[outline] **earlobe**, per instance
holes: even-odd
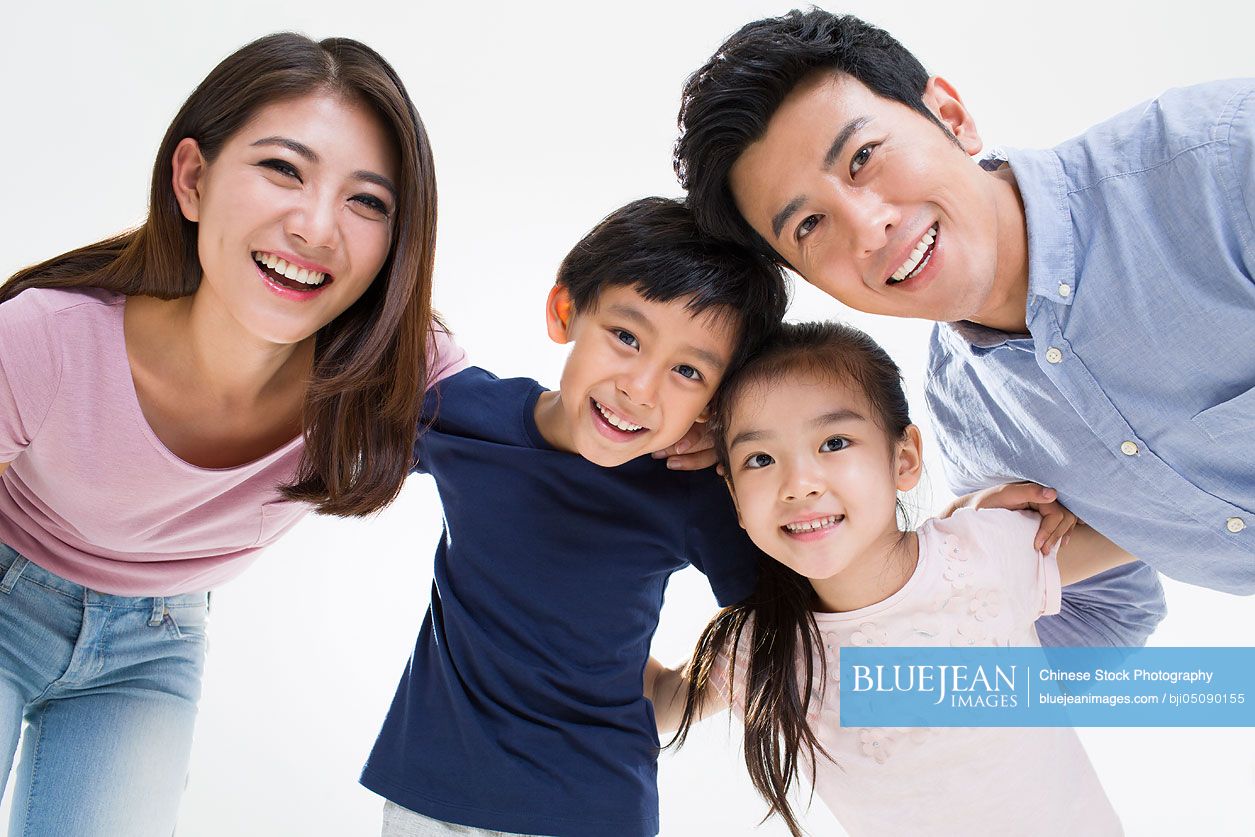
[[[548,335],[555,343],[562,344],[570,343],[570,329],[572,305],[568,289],[563,285],[555,284],[549,293],[546,305],[546,320]]]
[[[206,162],[195,139],[186,136],[176,147],[172,159],[172,186],[175,197],[185,218],[192,222],[199,222],[200,182],[206,167]]]
[[[950,83],[940,76],[932,76],[927,83],[921,100],[951,133],[958,143],[969,156],[977,154],[983,146],[973,118],[962,101],[957,91]]]

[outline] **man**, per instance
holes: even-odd
[[[1182,580],[1234,593],[1255,593],[1255,458],[1243,432],[1255,429],[1255,223],[1251,159],[1255,149],[1255,82],[1225,82],[1170,92],[1050,151],[1010,151],[1005,160],[970,161],[983,147],[973,119],[952,86],[925,70],[893,37],[855,18],[815,10],[751,23],[725,42],[685,86],[675,166],[701,224],[716,235],[758,247],[846,305],[867,312],[935,320],[926,390],[951,484],[960,493],[1019,478],[1050,485],[1080,518],[1155,568]],[[1061,616],[1038,623],[1046,644],[1141,644],[1163,615],[1162,591],[1152,570],[1140,562],[1068,589]]]

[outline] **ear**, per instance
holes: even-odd
[[[555,343],[564,344],[570,342],[570,332],[572,305],[568,289],[564,285],[555,284],[549,293],[546,305],[546,318],[548,335]]]
[[[895,486],[898,491],[909,491],[917,485],[922,475],[922,438],[919,428],[912,424],[907,427],[902,438],[896,445],[894,465],[895,469]]]
[[[709,421],[712,415],[713,409],[713,402],[707,404],[695,418],[693,423],[705,423]]]
[[[172,184],[175,196],[185,218],[192,222],[198,222],[201,199],[200,185],[207,166],[207,162],[200,151],[198,141],[186,136],[176,146],[172,159]]]
[[[932,76],[927,82],[922,99],[924,103],[953,135],[960,145],[969,156],[977,154],[983,146],[973,118],[961,100],[958,93],[950,83],[940,76]]]

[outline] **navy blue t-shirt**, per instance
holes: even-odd
[[[438,418],[417,443],[419,470],[433,474],[444,507],[445,531],[436,552],[430,609],[361,781],[369,789],[412,811],[440,820],[489,829],[564,837],[656,835],[658,828],[656,765],[658,741],[652,707],[642,694],[643,674],[668,577],[691,562],[706,574],[720,603],[732,604],[751,593],[756,577],[753,547],[738,525],[729,496],[715,470],[675,473],[646,455],[616,468],[601,468],[574,454],[556,451],[542,438],[533,417],[542,386],[529,379],[501,380],[479,368],[470,368],[440,382],[429,394],[424,410]]]

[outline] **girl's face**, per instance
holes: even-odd
[[[891,441],[880,427],[865,396],[853,386],[821,375],[785,374],[783,381],[750,385],[734,404],[728,430],[731,487],[741,523],[758,548],[803,576],[818,581],[849,573],[861,556],[880,545],[891,547],[900,538],[896,517],[897,492],[911,489],[919,479],[919,432],[912,426],[903,440]]]
[[[250,334],[272,344],[294,344],[308,338],[354,303],[377,276],[391,249],[400,162],[390,133],[370,108],[360,102],[324,92],[266,105],[226,141],[214,161],[206,162],[194,139],[183,139],[174,155],[174,188],[185,216],[198,224],[198,248],[203,274],[195,303],[210,302]]]

